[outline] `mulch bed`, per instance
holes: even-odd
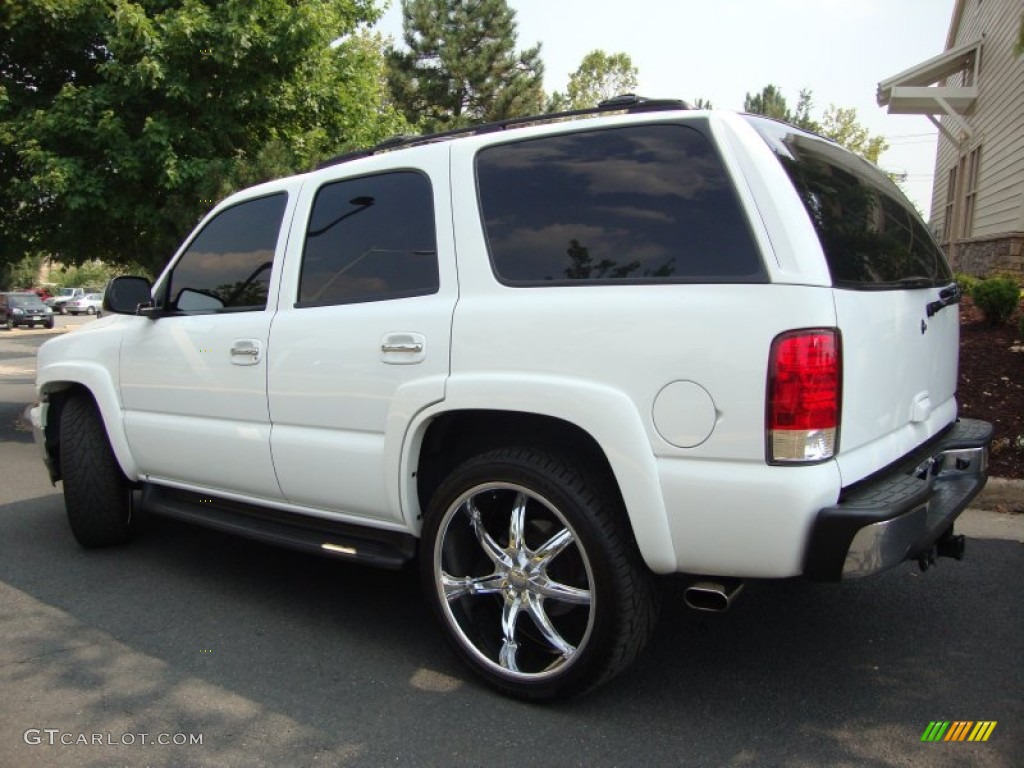
[[[989,421],[995,426],[995,436],[990,457],[990,476],[1024,480],[1024,352],[1013,352],[1011,347],[1024,345],[1018,330],[1021,307],[1006,326],[990,326],[969,298],[964,298],[960,306],[961,328],[959,379],[957,394],[960,415]]]

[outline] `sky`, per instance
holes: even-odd
[[[742,110],[745,94],[758,92],[770,82],[780,88],[791,109],[796,106],[801,88],[813,93],[812,117],[819,118],[830,104],[856,108],[859,122],[873,134],[885,136],[891,147],[878,161],[884,170],[908,174],[904,189],[928,219],[930,211],[937,130],[924,115],[889,115],[874,101],[878,82],[943,52],[955,0],[660,0],[508,0],[517,17],[519,50],[542,42],[546,92],[564,91],[569,77],[587,53],[595,49],[627,53],[639,71],[638,94],[657,98],[708,99],[715,108]],[[401,2],[394,0],[375,29],[401,42]]]

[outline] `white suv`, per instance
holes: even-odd
[[[429,601],[455,651],[492,686],[531,700],[570,695],[604,682],[631,662],[654,631],[658,574],[690,574],[689,604],[709,611],[725,608],[745,578],[841,580],[964,551],[953,521],[985,483],[989,424],[957,419],[958,292],[945,260],[913,208],[877,169],[827,140],[771,120],[634,98],[616,101],[572,121],[529,118],[437,136],[400,140],[238,193],[218,205],[198,226],[153,286],[140,278],[118,278],[105,293],[106,318],[41,347],[34,424],[54,481],[62,479],[72,532],[87,547],[125,542],[134,526],[133,506],[321,554],[393,568],[417,559]]]

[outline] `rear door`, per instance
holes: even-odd
[[[458,295],[451,219],[447,148],[429,147],[405,152],[403,156],[416,159],[415,168],[386,168],[380,163],[356,170],[344,164],[320,174],[304,188],[300,210],[310,215],[297,218],[287,260],[292,265],[282,285],[279,309],[270,334],[269,399],[273,461],[284,497],[291,503],[322,510],[336,517],[401,522],[398,494],[399,462],[407,424],[420,409],[443,399],[448,372],[452,314]]]
[[[894,461],[948,425],[956,416],[955,390],[957,381],[959,326],[956,289],[948,264],[916,211],[895,186],[871,164],[830,142],[777,123],[757,120],[755,125],[772,147],[793,182],[816,229],[829,268],[843,353],[843,402],[838,461],[847,485]]]

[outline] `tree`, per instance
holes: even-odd
[[[806,130],[817,132],[819,125],[810,118],[810,110],[812,106],[812,96],[811,91],[804,89],[800,91],[800,97],[795,111],[790,111],[786,100],[779,89],[771,83],[764,87],[760,93],[754,94],[747,93],[744,102],[744,111],[753,114],[759,114],[789,123]]]
[[[698,97],[697,99],[692,102],[692,108],[699,110],[710,110],[714,109],[712,102],[702,97]]]
[[[856,108],[844,108],[831,105],[825,112],[819,133],[877,165],[880,154],[889,147],[883,136],[873,136],[857,120]]]
[[[540,58],[540,44],[518,53],[515,14],[505,0],[403,0],[403,40],[407,50],[391,49],[388,53],[389,83],[395,103],[409,122],[429,133],[511,117],[539,113],[544,106],[543,64]]]
[[[874,136],[858,122],[856,109],[839,107],[833,104],[826,109],[821,124],[809,115],[813,104],[811,90],[802,89],[796,110],[790,111],[783,95],[775,86],[769,84],[758,94],[747,93],[744,103],[745,112],[760,114],[787,122],[793,125],[829,138],[876,165],[879,157],[889,146],[882,136]]]
[[[603,50],[595,49],[586,55],[575,72],[570,77],[565,95],[556,91],[549,102],[548,111],[559,111],[592,108],[602,101],[619,95],[634,92],[638,84],[638,71],[627,53],[606,54]]]
[[[325,155],[390,131],[397,120],[380,101],[381,53],[376,75],[368,42],[352,37],[333,49],[330,43],[378,16],[373,0],[116,0],[100,3],[41,0],[8,2],[0,10],[0,241],[0,260],[19,260],[25,253],[48,253],[71,265],[96,258],[115,264],[135,262],[153,268],[163,263],[203,211],[235,186],[308,167]]]

